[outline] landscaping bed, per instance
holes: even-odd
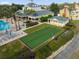
[[[27,27],[30,27],[38,24],[38,22],[27,21],[26,24]]]

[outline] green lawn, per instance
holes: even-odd
[[[29,34],[39,30],[45,27],[47,24],[44,24],[37,26],[30,29],[31,30],[28,29],[23,32],[29,33]]]
[[[73,20],[71,22],[75,25],[74,32],[75,30],[78,34],[79,30],[79,20]]]
[[[46,59],[46,56],[47,58],[50,54],[51,56],[51,53],[56,51],[62,46],[68,42],[70,39],[71,41],[71,39],[74,35],[72,31],[71,30],[66,33],[64,33],[57,38],[59,39],[55,40],[55,39],[50,42],[49,43],[38,50],[36,52],[36,59]]]
[[[24,31],[28,33],[28,36],[25,37],[23,37],[26,40],[27,39],[29,41],[29,43],[27,44],[26,42],[26,45],[28,45],[30,47],[28,44],[32,44],[33,45],[33,47],[36,47],[40,45],[38,43],[44,42],[44,41],[51,40],[51,35],[57,34],[62,31],[61,28],[56,27],[51,25],[43,24],[35,27]],[[71,40],[71,39],[74,36],[73,32],[70,30],[67,31],[66,33],[64,33],[61,35],[58,38],[57,40],[54,39],[54,40],[51,41],[50,42],[45,44],[44,46],[41,46],[41,48],[33,52],[35,52],[35,59],[46,59],[46,57],[48,57],[49,55],[51,55],[52,52],[54,52],[57,50],[62,46],[67,43],[68,41]],[[20,56],[21,54],[24,54],[26,56],[26,59],[29,59],[29,58],[27,58],[28,55],[27,55],[29,53],[28,51],[29,51],[27,47],[24,46],[20,41],[17,40],[9,43],[1,47],[0,47],[0,59],[18,59],[18,56]],[[30,40],[32,41],[33,40],[33,42],[35,42],[35,43],[30,42]],[[27,39],[30,36],[30,39]],[[45,38],[49,38],[49,39],[45,39]],[[37,38],[38,36],[40,39]],[[39,41],[41,40],[41,42],[38,42]],[[34,39],[34,38],[37,38],[37,39]],[[41,39],[44,39],[44,40],[41,40]],[[38,34],[40,34],[39,36]],[[31,39],[33,37],[33,39]],[[54,34],[51,34],[54,33]],[[50,28],[48,29],[48,28]],[[72,30],[74,30],[72,29]],[[32,35],[34,35],[32,36]],[[48,36],[50,36],[48,37]],[[46,37],[44,38],[44,37]],[[56,31],[57,31],[57,32]],[[48,34],[49,34],[49,35]],[[22,39],[21,40],[22,40]],[[38,43],[37,43],[38,42]],[[34,44],[34,45],[33,44]],[[36,45],[37,44],[37,45]],[[27,53],[28,52],[28,53]]]
[[[26,45],[32,49],[36,48],[41,45],[44,45],[42,44],[49,40],[51,39],[49,38],[51,38],[55,35],[61,32],[62,30],[59,28],[55,26],[47,24],[44,24],[40,25],[36,27],[26,30],[24,31],[30,33],[26,36],[21,38],[20,40],[24,42]]]
[[[20,43],[20,42],[16,40],[17,41],[14,41],[5,45],[0,47],[0,59],[17,59],[18,56],[22,53],[24,53],[21,51],[23,51],[25,46]]]
[[[73,20],[71,21],[75,24],[79,24],[79,20]]]

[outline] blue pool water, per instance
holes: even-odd
[[[3,31],[11,29],[12,26],[7,22],[0,20],[0,31]]]

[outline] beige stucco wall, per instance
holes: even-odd
[[[58,22],[50,21],[50,24],[62,27],[65,26],[65,25]]]
[[[69,19],[70,16],[69,11],[70,10],[66,9],[66,15],[64,16],[65,12],[64,13],[64,9],[61,9],[59,13],[60,13],[60,17],[61,16],[68,17]]]
[[[76,16],[72,15],[71,18],[72,16],[72,20],[79,20],[79,16]]]

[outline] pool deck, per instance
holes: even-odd
[[[22,31],[24,30],[22,30],[24,27],[25,29],[25,26],[23,27],[22,28],[21,30],[18,31],[16,31],[15,23],[14,20],[12,24],[11,21],[7,20],[8,23],[9,21],[9,23],[12,27],[10,30],[12,31],[10,36],[10,33],[5,33],[5,31],[1,31],[0,36],[0,46],[4,45],[10,42],[18,39],[28,34]],[[1,20],[6,22],[6,20],[7,19],[0,19]],[[20,22],[20,24],[21,24],[21,23]]]
[[[21,30],[19,31],[14,32],[10,35],[11,34],[6,35],[8,34],[4,34],[4,35],[0,37],[0,46],[4,45],[10,42],[18,39],[28,34],[26,34],[26,33]]]

